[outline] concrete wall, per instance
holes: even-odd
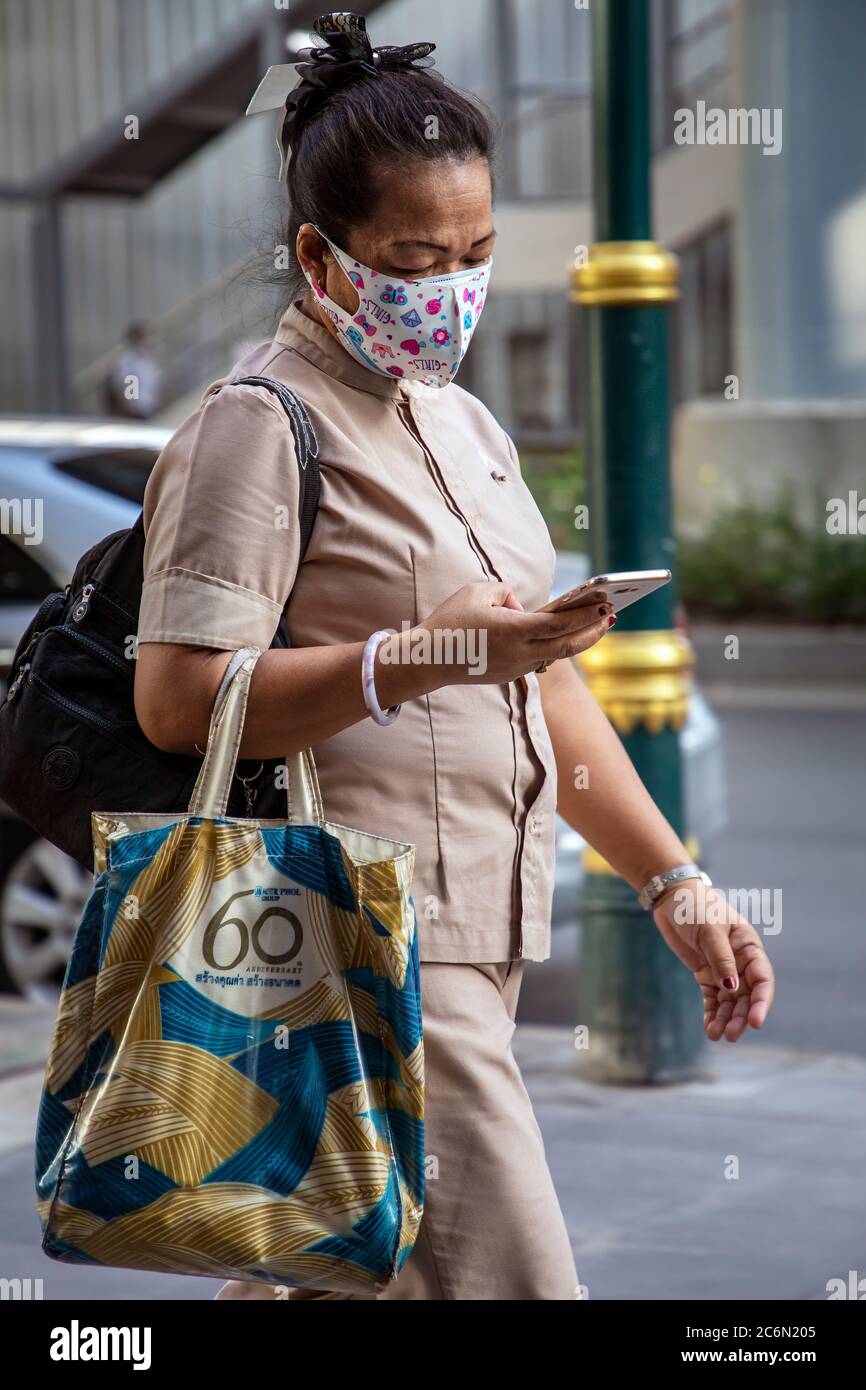
[[[715,515],[722,509],[749,501],[764,508],[775,504],[783,487],[790,487],[796,499],[797,515],[805,526],[819,528],[826,522],[826,500],[847,497],[850,489],[866,497],[866,402],[826,401],[767,402],[698,400],[682,406],[675,416],[673,436],[673,473],[677,525],[681,534],[700,535],[711,529]]]

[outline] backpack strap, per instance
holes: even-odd
[[[319,451],[317,439],[306,408],[297,396],[283,382],[261,375],[252,375],[235,379],[225,384],[259,386],[271,391],[279,400],[287,416],[293,433],[300,480],[299,512],[300,532],[299,564],[305,555],[317,513],[320,492]],[[132,529],[144,535],[143,510],[136,520]],[[214,395],[223,387],[218,387],[210,394]]]
[[[288,418],[293,434],[300,477],[299,515],[300,527],[300,542],[299,563],[303,558],[307,548],[318,508],[320,490],[319,453],[318,442],[306,408],[294,392],[283,383],[273,378],[261,375],[251,375],[234,379],[228,384],[258,386],[271,391],[280,402]]]

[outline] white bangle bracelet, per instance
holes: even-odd
[[[394,629],[376,631],[368,640],[364,650],[362,664],[362,684],[365,703],[370,715],[377,724],[387,726],[394,722],[401,710],[401,705],[397,705],[386,711],[382,710],[377,698],[375,684],[375,660],[378,649],[382,641],[397,633]]]

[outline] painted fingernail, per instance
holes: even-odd
[[[737,980],[736,976],[728,976],[723,979],[723,986],[728,990],[733,991],[737,989]]]
[[[615,625],[617,621],[616,615],[611,615],[608,619],[608,624],[610,628]]]

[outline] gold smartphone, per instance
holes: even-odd
[[[616,613],[671,581],[672,575],[670,570],[659,570],[613,573],[590,578],[575,588],[552,600],[538,611],[545,613],[554,613],[608,602]]]

